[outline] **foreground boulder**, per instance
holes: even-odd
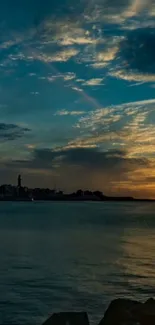
[[[121,299],[117,299],[112,302],[109,307],[105,313],[104,317],[99,324],[100,325],[155,325],[155,300],[150,298],[147,302],[143,303],[138,302],[133,300]]]
[[[137,301],[126,299],[117,299],[112,301],[99,325],[155,325],[155,299],[150,299],[143,303]],[[41,325],[89,325],[89,321],[88,318],[87,313],[83,312],[77,313],[79,312],[66,312],[62,313],[56,313],[52,315],[49,319]]]
[[[64,312],[60,313],[56,313],[51,316],[48,320],[43,323],[43,325],[89,325],[89,322],[87,313],[83,312]]]

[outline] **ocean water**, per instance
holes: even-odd
[[[10,203],[0,202],[0,324],[31,325],[41,325],[44,320],[54,312],[65,311],[87,311],[92,324],[97,324],[104,314],[105,309],[113,298],[123,297],[145,300],[155,294],[155,203],[119,203],[79,202],[75,203],[41,202]]]

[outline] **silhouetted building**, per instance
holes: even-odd
[[[18,175],[18,188],[21,188],[21,175]]]
[[[83,196],[84,193],[83,192],[80,188],[78,191],[77,189],[76,195],[79,197]]]

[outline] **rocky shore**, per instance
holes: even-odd
[[[103,317],[98,325],[155,325],[155,300],[151,298],[144,303],[142,303],[137,301],[125,299],[117,299],[111,302]],[[88,316],[86,312],[63,312],[61,313],[53,314],[50,318],[45,321],[42,325],[89,325],[89,321]]]

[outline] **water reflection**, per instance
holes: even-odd
[[[131,229],[126,231],[122,240],[123,255],[119,262],[120,267],[124,273],[124,277],[128,279],[128,283],[130,287],[130,291],[132,292],[134,297],[136,296],[140,299],[147,299],[150,295],[154,294],[155,272],[154,274],[155,260],[155,230],[147,227],[146,229]]]
[[[33,325],[41,323],[42,319],[52,312],[67,310],[87,310],[91,320],[95,322],[101,318],[108,303],[115,297],[128,297],[144,299],[151,295],[155,279],[153,270],[155,262],[155,235],[154,206],[134,204],[125,204],[116,203],[112,206],[108,204],[85,203],[71,204],[57,204],[45,203],[37,205],[25,205],[14,205],[10,207],[0,207],[0,236],[1,240],[0,251],[1,264],[0,269],[0,313],[3,317],[3,324],[10,325],[12,321],[17,324],[28,324],[33,318]]]

